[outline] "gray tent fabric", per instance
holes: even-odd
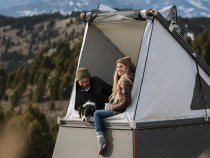
[[[112,10],[100,5],[101,11],[87,14],[86,21],[86,27],[79,59],[78,63],[78,67],[88,67],[92,76],[98,76],[112,85],[113,76],[115,69],[115,63],[117,59],[123,56],[130,56],[133,62],[136,66],[136,74],[132,94],[132,103],[124,113],[106,119],[106,122],[112,124],[126,124],[135,129],[137,123],[158,122],[175,120],[199,118],[208,118],[210,113],[209,106],[209,101],[210,70],[208,66],[201,60],[199,56],[193,57],[195,53],[192,49],[181,37],[174,29],[174,23],[176,20],[176,6],[170,6],[158,11],[154,11],[155,15],[151,16],[146,15],[147,10],[131,11],[120,11]],[[63,119],[70,122],[76,121],[81,122],[78,116],[78,112],[74,110],[75,96],[75,85],[70,99],[68,111],[66,115]],[[201,100],[200,93],[204,94],[204,100],[207,107],[201,106]],[[201,84],[203,88],[199,90],[198,84]],[[197,76],[199,70],[200,81]]]
[[[193,93],[193,97],[192,99],[191,106],[190,106],[192,110],[193,110],[210,109],[210,87],[205,81],[198,73],[196,76],[195,83],[195,85]]]

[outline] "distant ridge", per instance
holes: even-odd
[[[207,8],[210,8],[210,1],[204,0],[198,0],[194,1],[190,0],[177,1],[169,0],[160,0],[156,2],[141,0],[131,0],[127,1],[115,0],[36,0],[38,1],[32,0],[24,1],[20,0],[16,0],[13,4],[13,0],[8,0],[1,3],[0,14],[7,16],[16,17],[28,16],[46,13],[50,13],[59,12],[62,14],[69,14],[73,11],[84,11],[84,10],[88,11],[97,8],[98,4],[101,3],[113,8],[126,9],[144,9],[151,8],[159,10],[167,6],[172,5],[176,5],[178,12],[178,16],[187,17],[210,17],[210,10]]]

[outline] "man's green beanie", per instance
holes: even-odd
[[[83,68],[79,68],[76,72],[76,81],[78,81],[84,78],[92,77],[91,76],[88,70],[88,69],[81,67]]]

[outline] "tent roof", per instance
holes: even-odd
[[[163,9],[158,11],[154,10],[152,10],[153,12],[153,16],[149,16],[147,13],[148,10],[143,9],[137,10],[128,10],[118,11],[108,7],[101,4],[100,4],[97,11],[89,12],[86,13],[85,20],[86,21],[90,24],[105,23],[116,23],[120,21],[123,22],[127,22],[137,20],[145,21],[147,19],[151,19],[159,12],[166,20],[176,22],[177,18],[177,13],[176,6],[172,5],[164,8]],[[151,10],[150,8],[149,10]]]

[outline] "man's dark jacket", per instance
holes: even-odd
[[[90,80],[90,88],[87,92],[82,90],[77,81],[76,86],[76,97],[75,106],[75,110],[78,110],[78,107],[82,106],[84,104],[88,101],[91,101],[96,103],[96,109],[104,109],[104,105],[107,101],[108,103],[108,99],[111,94],[112,90],[112,86],[108,84],[104,81],[101,79],[97,77],[91,77]]]

